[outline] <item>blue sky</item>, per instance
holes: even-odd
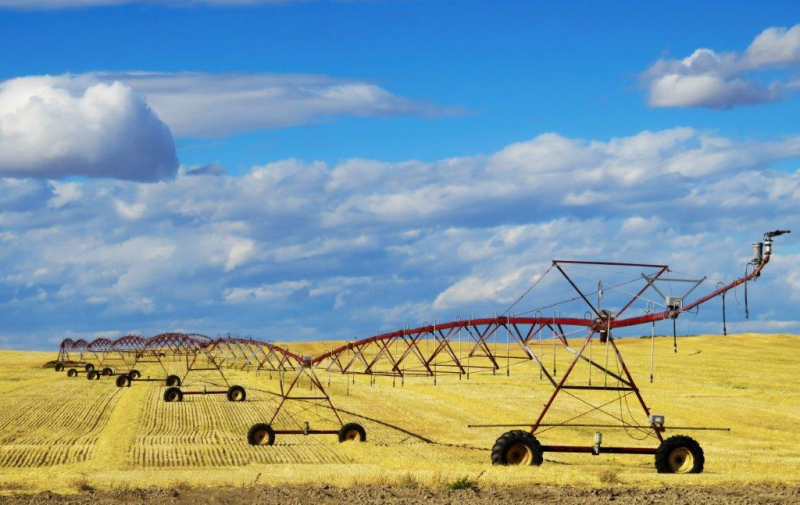
[[[798,105],[783,103],[778,107],[742,108],[722,115],[702,110],[648,110],[637,90],[639,73],[665,53],[680,58],[700,47],[740,50],[765,27],[794,25],[798,10],[793,2],[772,2],[756,9],[749,3],[677,2],[666,12],[662,3],[508,2],[391,1],[387,2],[305,2],[253,7],[168,8],[146,4],[48,11],[3,12],[0,21],[2,46],[19,48],[3,56],[0,77],[116,70],[303,73],[372,80],[397,95],[465,109],[465,115],[432,121],[409,118],[393,121],[348,120],[291,131],[260,131],[234,137],[224,144],[179,141],[181,161],[192,164],[217,160],[234,170],[244,170],[267,159],[295,157],[333,161],[354,156],[397,161],[411,158],[428,160],[493,151],[511,142],[554,130],[567,136],[606,138],[689,124],[739,136],[755,136],[784,133]],[[741,126],[760,122],[759,131]],[[409,132],[428,141],[414,141]]]
[[[159,1],[70,0],[0,1],[0,177],[0,235],[7,249],[0,256],[0,313],[8,324],[0,333],[0,347],[46,348],[65,336],[93,336],[180,329],[211,334],[228,332],[278,340],[352,337],[427,320],[501,311],[541,273],[553,257],[609,257],[670,263],[676,269],[727,280],[741,272],[749,244],[769,228],[791,228],[798,216],[800,27],[796,2],[772,2],[757,8],[745,2],[622,3],[426,1],[189,2],[178,8]],[[762,306],[761,321],[740,322],[740,331],[799,331],[794,311],[800,280],[795,239],[789,238],[765,283],[783,302]],[[685,332],[719,331],[712,315],[704,313]],[[540,296],[558,296],[559,286]]]

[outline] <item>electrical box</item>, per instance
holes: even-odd
[[[683,298],[675,296],[667,296],[665,303],[667,307],[671,309],[676,310],[681,308],[683,304]]]
[[[665,421],[665,416],[663,415],[657,415],[651,414],[648,418],[649,424],[653,425],[662,426],[664,425]]]

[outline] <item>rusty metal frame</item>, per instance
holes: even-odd
[[[288,402],[296,401],[305,402],[318,402],[323,407],[332,411],[340,426],[345,426],[338,411],[327,392],[324,386],[317,376],[311,361],[301,359],[299,366],[293,379],[288,388],[284,388],[283,380],[280,381],[280,395],[281,399],[268,424],[272,425],[281,411],[283,410]],[[293,396],[292,393],[303,375],[308,377],[312,384],[317,390],[320,396]],[[328,434],[337,434],[340,430],[311,430],[307,422],[305,428],[300,430],[278,429],[273,430],[275,434],[301,434],[305,435]]]

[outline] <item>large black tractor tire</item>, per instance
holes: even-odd
[[[131,379],[132,381],[141,377],[141,372],[135,369],[132,369],[128,374]]]
[[[104,376],[112,376],[114,373],[113,369],[109,367],[104,367],[102,370],[101,374]]]
[[[117,387],[128,387],[131,385],[131,381],[129,376],[127,375],[121,375],[117,377],[116,382]]]
[[[504,434],[497,439],[492,449],[491,455],[492,465],[499,465],[538,466],[543,463],[543,452],[540,444],[536,438],[530,433],[522,430],[513,430]]]
[[[91,381],[92,380],[99,380],[100,378],[100,372],[95,370],[94,370],[87,372],[87,379]]]
[[[248,432],[247,437],[248,443],[251,445],[273,445],[275,440],[275,432],[269,424],[263,423],[259,423],[252,426]]]
[[[232,402],[237,401],[245,401],[246,397],[246,392],[244,388],[237,385],[235,385],[230,387],[227,393],[227,399]]]
[[[348,441],[366,442],[366,433],[364,428],[360,425],[356,423],[349,423],[342,426],[338,434],[338,439],[340,443]]]
[[[72,368],[68,370],[67,375],[69,377],[75,377],[78,375],[78,371],[74,368]]]
[[[169,387],[165,392],[163,397],[165,402],[183,402],[183,393],[179,388],[175,387]]]
[[[695,440],[687,436],[678,435],[669,438],[663,441],[658,448],[655,457],[655,467],[659,473],[702,473],[705,459],[703,450]]]
[[[65,367],[63,363],[57,363],[54,368],[56,372],[59,372],[63,371]]]
[[[95,369],[94,365],[90,363],[86,363],[84,367],[85,371],[89,372],[94,370]]]
[[[166,385],[169,387],[177,387],[181,385],[181,380],[179,376],[175,375],[169,375],[166,380]]]

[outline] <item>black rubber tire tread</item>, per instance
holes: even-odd
[[[77,370],[74,368],[70,368],[67,373],[68,377],[76,377],[78,374]]]
[[[57,363],[55,366],[55,370],[56,372],[60,372],[64,370],[65,367],[63,363]]]
[[[531,449],[533,456],[530,466],[540,466],[544,461],[541,446],[535,436],[528,432],[521,430],[512,430],[501,435],[496,441],[491,452],[491,460],[493,465],[500,465],[504,466],[508,465],[506,454],[509,448],[516,443],[523,442]]]
[[[183,402],[183,393],[179,388],[175,387],[171,387],[166,389],[163,396],[165,402]]]
[[[169,387],[179,387],[181,384],[181,380],[179,376],[175,375],[169,375],[166,380],[166,385]]]
[[[348,441],[346,437],[347,433],[353,430],[359,433],[359,442],[365,442],[367,438],[365,429],[360,425],[356,423],[347,423],[340,428],[338,435],[338,439],[340,443]]]
[[[247,436],[248,443],[255,446],[258,445],[273,445],[275,440],[275,432],[269,424],[263,423],[259,423],[252,426],[249,430]],[[256,433],[265,429],[267,433],[266,441],[262,440],[260,444],[256,437]]]
[[[246,397],[246,392],[243,386],[235,385],[230,387],[227,393],[227,397],[228,401],[245,401]],[[234,399],[234,392],[238,392],[242,395],[239,400]]]
[[[655,457],[655,467],[658,473],[674,473],[669,464],[669,456],[672,451],[678,448],[683,447],[689,450],[692,454],[694,458],[694,464],[692,468],[688,473],[700,473],[703,471],[705,459],[703,451],[699,443],[690,437],[682,435],[677,435],[666,439],[658,447]]]
[[[101,374],[104,376],[110,376],[114,374],[114,372],[112,368],[108,367],[104,367],[102,370]]]
[[[123,387],[130,386],[131,382],[130,383],[130,378],[126,375],[121,375],[117,377],[116,382],[117,387]]]
[[[141,377],[141,372],[135,369],[132,369],[128,374],[132,381]]]
[[[89,363],[86,363],[84,367],[85,371],[89,372],[94,370],[95,368],[93,364]]]

